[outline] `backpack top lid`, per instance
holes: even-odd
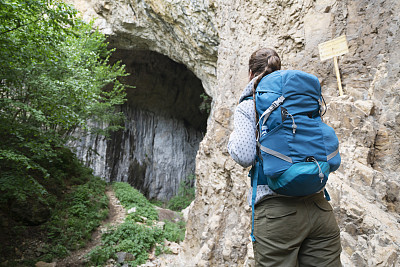
[[[270,103],[264,103],[268,106],[282,94],[285,98],[283,105],[286,108],[290,111],[292,115],[313,112],[319,110],[319,105],[318,101],[321,97],[321,87],[318,78],[311,74],[298,70],[278,70],[264,77],[257,86],[256,92],[260,95],[267,93]]]

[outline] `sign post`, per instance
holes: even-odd
[[[334,59],[334,66],[337,79],[337,80],[339,91],[340,96],[343,96],[343,89],[342,89],[340,73],[339,71],[338,64],[337,56],[335,56]]]
[[[335,73],[336,74],[339,91],[340,96],[344,95],[343,94],[343,91],[341,83],[340,73],[339,70],[337,57],[341,55],[345,54],[349,52],[347,44],[346,36],[342,34],[342,36],[320,44],[318,45],[320,57],[320,60],[323,61],[327,59],[333,58],[334,59],[334,63]]]

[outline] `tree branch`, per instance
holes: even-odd
[[[40,20],[40,18],[38,19],[25,24],[19,25],[13,28],[6,31],[0,33],[0,35],[5,34],[12,31],[16,30],[22,27],[24,27],[31,24],[36,22]]]

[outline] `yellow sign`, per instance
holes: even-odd
[[[320,57],[321,62],[322,61],[339,56],[345,54],[349,52],[346,37],[346,35],[342,35],[342,36],[320,44],[318,45]]]

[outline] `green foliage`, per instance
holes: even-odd
[[[200,97],[202,100],[202,101],[199,106],[200,111],[204,113],[205,111],[208,115],[210,113],[211,109],[211,101],[212,101],[211,97],[204,93],[203,92],[200,96]]]
[[[177,223],[165,220],[164,231],[164,237],[169,241],[178,243],[184,240],[185,236],[185,229],[186,225],[184,221],[180,221]]]
[[[48,240],[45,248],[46,252],[41,258],[41,260],[50,261],[55,257],[61,258],[67,256],[70,251],[78,249],[84,246],[90,239],[92,233],[108,215],[108,199],[104,192],[105,192],[106,183],[98,177],[91,176],[87,182],[81,185],[76,185],[71,187],[71,192],[65,196],[64,200],[58,202],[50,220],[41,227],[47,234]]]
[[[83,247],[90,238],[93,231],[108,214],[108,200],[105,194],[106,183],[99,178],[92,175],[90,169],[85,167],[77,160],[75,155],[68,149],[58,151],[59,156],[52,166],[48,168],[52,174],[59,175],[59,179],[45,179],[40,181],[47,193],[43,196],[27,197],[23,203],[28,207],[28,211],[33,209],[37,201],[46,202],[51,210],[51,215],[47,222],[38,226],[24,225],[17,221],[7,220],[6,205],[0,205],[2,209],[2,220],[8,223],[2,224],[4,231],[0,231],[0,237],[2,244],[0,251],[0,262],[8,261],[11,266],[32,266],[39,260],[50,262],[55,258],[62,258],[66,256],[73,250]],[[35,240],[35,247],[27,247],[31,239]],[[16,255],[14,251],[20,251],[25,254],[22,261],[20,255]],[[35,251],[35,253],[24,253],[27,249]],[[24,187],[22,179],[19,186]],[[23,206],[18,209],[25,210]],[[17,206],[14,201],[13,207]],[[25,188],[30,186],[25,184]]]
[[[106,37],[93,28],[93,24],[87,24],[77,17],[77,11],[60,0],[0,0],[0,196],[0,210],[7,215],[10,206],[15,207],[16,202],[30,204],[34,201],[43,203],[43,210],[47,212],[51,209],[51,219],[40,227],[47,232],[47,244],[42,260],[48,261],[55,257],[63,257],[72,250],[82,247],[89,238],[91,233],[107,215],[107,199],[104,193],[105,183],[91,175],[91,171],[83,167],[70,150],[65,146],[72,131],[77,127],[106,134],[108,130],[118,129],[123,115],[114,111],[114,106],[123,104],[125,100],[124,86],[119,80],[126,75],[124,68],[120,63],[110,64],[109,61],[112,51],[107,49]],[[104,131],[89,127],[100,121],[109,126]]]
[[[118,63],[109,66],[108,61],[111,52],[107,48],[104,35],[92,29],[92,24],[87,24],[76,17],[76,10],[60,1],[54,0],[38,0],[34,1],[18,0],[1,0],[2,8],[0,12],[0,17],[4,18],[0,24],[0,47],[2,52],[0,57],[1,77],[0,95],[2,111],[8,111],[3,116],[13,122],[26,123],[36,126],[41,126],[62,135],[72,128],[85,123],[88,118],[104,117],[113,105],[122,104],[125,96],[122,85],[118,82],[117,78],[125,75],[124,68]],[[106,90],[102,89],[107,85],[112,85]]]
[[[102,237],[102,244],[90,252],[87,256],[91,265],[101,266],[105,264],[107,260],[111,258],[116,259],[117,252],[126,252],[131,254],[136,258],[129,262],[129,266],[136,266],[145,263],[151,250],[155,248],[155,254],[158,255],[162,253],[169,253],[169,249],[163,245],[165,239],[174,242],[179,242],[184,239],[185,231],[185,222],[174,223],[166,221],[163,229],[156,225],[157,213],[153,206],[142,194],[127,183],[119,182],[113,183],[113,188],[117,197],[125,208],[129,209],[133,207],[137,208],[135,213],[139,213],[142,216],[147,218],[146,224],[142,223],[137,216],[128,216],[124,223],[114,228],[109,229]]]
[[[166,208],[166,202],[159,200],[155,199],[151,199],[148,201],[151,201],[149,202],[155,206],[163,208]]]
[[[182,181],[181,180],[180,186],[178,190],[178,194],[169,200],[167,207],[172,210],[176,211],[180,211],[185,208],[188,207],[195,197],[195,189],[193,185],[195,179],[195,175],[189,175],[186,180]]]
[[[124,86],[119,82],[119,78],[125,76],[124,66],[117,62],[113,65],[109,64],[109,58],[112,52],[108,50],[104,35],[92,29],[93,24],[87,24],[77,17],[77,10],[59,0],[0,0],[0,158],[0,205],[16,200],[22,200],[28,197],[46,197],[48,188],[46,184],[51,180],[60,181],[67,176],[65,171],[60,169],[63,163],[64,147],[71,132],[77,127],[90,128],[86,123],[100,121],[110,126],[105,131],[117,129],[122,119],[122,114],[114,112],[114,106],[122,104],[125,100]]]
[[[170,249],[169,248],[159,244],[156,244],[155,251],[155,256],[158,256],[162,254],[170,254],[172,253]]]
[[[127,220],[117,228],[104,233],[102,237],[102,245],[97,247],[87,255],[91,263],[97,265],[102,265],[110,258],[116,258],[116,252],[126,252],[132,254],[135,259],[128,264],[131,266],[136,266],[145,263],[148,258],[148,254],[152,247],[163,240],[162,230],[156,227],[152,228],[147,226],[138,224],[131,220]]]
[[[150,220],[158,220],[158,212],[150,202],[137,190],[127,183],[121,182],[117,182],[113,184],[113,188],[115,192],[116,197],[120,200],[121,204],[128,210],[132,208],[136,208],[136,212],[130,214],[133,220],[139,222],[143,221],[142,216]]]

